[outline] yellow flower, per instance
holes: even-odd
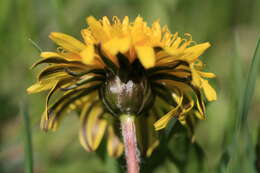
[[[115,16],[111,23],[107,17],[98,20],[93,17],[87,17],[88,28],[81,30],[83,41],[78,40],[71,36],[62,33],[54,32],[49,36],[59,47],[57,52],[42,52],[40,61],[34,64],[33,67],[43,64],[48,64],[39,74],[37,83],[27,89],[28,93],[34,93],[49,90],[46,100],[46,109],[42,117],[41,127],[45,130],[56,130],[61,119],[67,111],[80,110],[81,128],[79,134],[80,141],[83,147],[88,151],[96,150],[105,134],[107,134],[107,147],[109,155],[117,157],[123,153],[123,145],[120,138],[117,134],[117,123],[119,114],[132,114],[139,115],[136,120],[138,141],[143,151],[148,157],[159,144],[156,131],[165,128],[170,120],[174,117],[178,118],[185,126],[186,118],[191,115],[200,119],[205,119],[205,113],[204,96],[209,102],[217,99],[216,92],[210,85],[207,79],[215,77],[213,73],[202,72],[204,65],[199,58],[210,46],[209,42],[197,44],[193,41],[190,34],[185,34],[185,38],[181,38],[178,33],[171,34],[166,26],[161,27],[158,20],[154,22],[150,28],[139,15],[132,23],[127,16],[121,21]],[[161,108],[161,102],[170,109],[164,116],[159,117],[158,112]],[[141,142],[145,135],[147,139],[146,145]],[[54,101],[49,100],[56,94]],[[144,135],[144,131],[150,131]]]

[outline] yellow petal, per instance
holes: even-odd
[[[144,24],[143,18],[142,18],[139,16],[138,15],[135,19],[134,24],[133,22],[133,26],[132,30],[133,28],[133,33],[138,32],[140,32],[143,28],[142,27]]]
[[[197,104],[198,111],[196,111],[196,112],[198,116],[196,116],[200,119],[204,120],[205,118],[205,106],[203,100],[199,100],[198,96],[196,96],[196,106]]]
[[[48,131],[48,125],[47,116],[47,112],[46,108],[43,114],[42,113],[40,124],[40,128],[44,131]]]
[[[204,51],[210,47],[210,43],[206,42],[206,43],[199,44],[188,48],[183,52],[185,53],[184,57],[181,57],[184,59],[188,61],[193,62],[201,55],[205,52]]]
[[[192,79],[192,83],[193,85],[198,87],[201,88],[202,82],[202,80],[199,74],[196,69],[192,66],[191,67]]]
[[[155,140],[157,141],[153,141],[155,142],[148,148],[146,152],[146,156],[149,157],[153,154],[152,153],[156,147],[157,148],[159,145],[159,140]]]
[[[159,21],[155,21],[152,25],[153,36],[156,41],[160,42],[162,34],[161,33],[161,27]]]
[[[180,123],[184,126],[188,125],[187,124],[186,120],[186,116],[183,114],[181,115],[180,115],[178,119]]]
[[[213,73],[205,72],[198,71],[198,74],[203,77],[208,78],[214,78],[217,76]]]
[[[104,135],[104,134],[106,127],[107,124],[105,120],[100,119],[100,117],[99,117],[102,112],[102,110],[101,108],[96,106],[97,107],[92,108],[92,109],[88,116],[87,120],[85,124],[86,128],[86,137],[90,146],[93,151],[96,150],[100,143]]]
[[[178,105],[177,107],[173,109],[166,114],[161,118],[154,123],[155,130],[157,131],[162,129],[166,127],[168,123],[173,117],[177,115],[177,113],[176,115],[178,109],[179,109]]]
[[[191,96],[187,96],[187,98],[189,102],[182,106],[180,114],[185,114],[189,112],[193,107],[194,106],[194,102]]]
[[[94,59],[95,53],[94,46],[92,45],[88,45],[90,46],[85,47],[85,49],[80,52],[80,56],[82,57],[83,64],[84,63],[88,65],[92,65],[94,63]]]
[[[208,101],[212,101],[217,100],[217,96],[216,92],[211,86],[208,82],[208,81],[203,79],[202,81],[202,85],[204,93]]]
[[[107,149],[109,156],[117,158],[118,157],[122,155],[124,149],[124,145],[123,144],[120,140],[116,135],[113,129],[112,125],[111,124],[108,128],[108,134]]]
[[[109,51],[112,55],[116,55],[119,52],[124,53],[128,51],[130,46],[130,38],[128,37],[124,37],[126,38],[116,38],[112,39],[104,44],[103,46],[105,50]]]
[[[93,150],[96,150],[100,144],[104,135],[107,125],[107,121],[105,120],[99,119],[101,120],[96,120],[96,123],[93,125],[92,130],[93,143],[92,146]]]
[[[78,53],[84,49],[85,47],[85,45],[84,44],[73,37],[69,35],[57,32],[53,32],[49,35],[50,39],[51,39],[57,44],[65,49],[65,50],[70,51],[74,53]]]
[[[88,118],[90,114],[89,113],[89,109],[90,109],[93,102],[97,97],[97,93],[94,93],[82,98],[82,102],[84,102],[82,112],[81,110],[80,116],[81,128],[79,132],[79,139],[81,144],[86,151],[89,151],[87,152],[93,151],[93,149],[89,142],[87,135]]]
[[[55,52],[43,52],[39,55],[43,58],[47,58],[54,57],[64,58],[63,57],[62,55]]]
[[[175,41],[174,41],[172,46],[170,47],[171,49],[169,50],[173,50],[178,48],[182,42],[183,38],[182,40],[180,37],[177,37]],[[174,53],[173,51],[172,53]]]
[[[127,16],[125,16],[122,22],[122,30],[123,32],[127,32],[127,31],[129,27],[129,17]]]
[[[108,37],[104,31],[104,30],[100,22],[96,20],[93,16],[91,16],[87,18],[87,22],[91,31],[92,31],[92,34],[96,37],[98,41],[102,42],[107,40],[108,38]]]
[[[99,116],[102,111],[102,110],[100,107],[96,106],[93,108],[91,108],[91,104],[89,103],[85,105],[82,111],[80,116],[81,124],[81,128],[79,138],[80,136],[80,142],[84,148],[88,151],[94,151],[99,145],[104,134],[106,128],[106,124],[105,120],[101,120],[100,122]],[[90,113],[89,111],[90,109]]]
[[[200,119],[203,120],[207,119],[206,118],[204,114],[199,112],[200,111],[194,111],[195,116]]]
[[[184,105],[179,109],[181,110],[179,114],[178,119],[181,124],[185,126],[187,125],[186,121],[187,113],[192,109],[194,105],[194,101],[193,101],[192,97],[188,96],[187,99],[190,101],[186,104]]]
[[[135,47],[137,54],[137,55],[140,61],[145,68],[150,68],[154,66],[155,64],[155,56],[153,48],[148,46],[137,46]]]
[[[107,16],[104,16],[102,19],[102,27],[104,31],[106,34],[106,35],[110,36],[111,34],[111,30],[112,28],[109,20]]]
[[[34,84],[28,88],[27,87],[27,92],[30,94],[36,93],[50,89],[56,84],[57,80],[46,80],[44,81],[40,81]]]
[[[80,143],[87,152],[88,150],[88,152],[92,151],[92,150],[89,143],[88,142],[86,134],[86,126],[85,126],[87,119],[87,115],[88,117],[87,113],[91,105],[92,104],[85,104],[85,105],[82,110],[80,115],[80,119],[82,126],[81,124],[81,128],[79,132],[79,137]]]
[[[91,32],[89,29],[82,29],[81,32],[81,34],[83,38],[86,45],[92,44],[96,43],[96,41]]]

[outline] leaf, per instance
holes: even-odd
[[[199,173],[203,172],[204,168],[204,164],[205,156],[204,152],[200,145],[196,142],[192,143],[186,130],[184,133],[179,133],[175,135],[169,143],[168,145],[169,149],[168,150],[167,155],[170,161],[176,165],[180,172],[181,173],[191,173],[189,172],[195,173]]]

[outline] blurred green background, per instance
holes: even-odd
[[[28,69],[39,57],[39,53],[29,40],[33,40],[44,50],[54,50],[55,46],[48,38],[49,32],[56,31],[70,34],[80,39],[80,30],[86,26],[85,18],[90,15],[97,17],[108,16],[117,16],[121,18],[126,15],[133,19],[138,15],[142,16],[148,23],[159,18],[162,24],[167,24],[172,32],[191,33],[195,41],[200,42],[209,41],[213,46],[204,54],[203,59],[207,66],[206,70],[216,73],[218,78],[212,82],[218,93],[218,101],[207,105],[207,119],[199,123],[195,134],[196,140],[205,152],[204,172],[209,173],[230,171],[237,172],[254,172],[257,164],[259,168],[260,146],[258,150],[255,144],[260,143],[258,138],[260,121],[260,76],[257,74],[255,91],[253,95],[253,100],[247,118],[248,126],[242,136],[234,140],[237,134],[235,126],[240,109],[246,101],[241,102],[244,88],[257,41],[260,35],[260,0],[254,0],[131,0],[0,0],[0,143],[0,173],[17,173],[24,172],[24,124],[20,105],[28,104],[31,123],[34,163],[34,173],[91,173],[116,172],[119,163],[111,158],[100,159],[97,154],[85,152],[78,142],[78,130],[79,122],[76,116],[67,116],[58,131],[46,133],[40,131],[39,126],[40,117],[44,109],[44,94],[27,96],[25,89],[35,81],[35,72]],[[164,162],[152,171],[158,173],[178,172],[175,163],[167,158]],[[197,161],[191,154],[187,161],[187,167],[191,167],[189,173],[194,173],[193,168]],[[172,152],[180,150],[172,147]],[[124,168],[124,164],[118,167]]]

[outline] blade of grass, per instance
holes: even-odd
[[[243,95],[238,108],[239,112],[238,113],[238,117],[235,130],[236,132],[235,146],[233,151],[233,155],[230,157],[236,158],[240,158],[234,166],[233,167],[232,165],[230,170],[236,172],[240,170],[246,170],[250,172],[255,172],[254,165],[255,160],[254,151],[254,144],[252,138],[252,132],[249,128],[247,118],[248,120],[248,115],[252,100],[254,93],[256,80],[259,69],[260,61],[260,40],[259,38],[254,54],[253,59],[252,59],[244,90]],[[240,164],[243,163],[243,165]]]
[[[21,112],[23,117],[24,127],[24,148],[25,154],[24,152],[25,160],[25,173],[33,173],[33,158],[32,143],[30,121],[28,110],[28,105],[24,102],[22,102],[21,105]]]
[[[230,157],[233,162],[234,163],[230,162],[228,164],[228,171],[231,172],[236,172],[240,170],[242,171],[245,170],[252,170],[249,172],[255,172],[254,167],[254,159],[255,161],[253,147],[254,145],[252,141],[252,136],[250,131],[249,130],[247,119],[248,118],[248,114],[252,100],[253,95],[254,93],[255,85],[260,63],[260,39],[259,39],[256,47],[247,78],[244,88],[242,97],[239,101],[237,116],[234,132],[234,140],[232,145],[231,146],[231,153]]]
[[[28,39],[31,44],[32,44],[34,48],[36,48],[39,53],[43,52],[43,51],[38,44],[31,39],[30,38]]]
[[[219,164],[219,172],[223,173],[226,172],[237,172],[240,168],[245,167],[249,168],[251,166],[248,163],[254,163],[254,157],[253,144],[251,134],[248,127],[247,120],[249,110],[254,92],[256,79],[259,68],[260,62],[260,40],[259,38],[254,54],[249,71],[246,82],[244,83],[241,82],[242,80],[241,70],[238,64],[235,65],[235,78],[236,78],[235,82],[240,84],[235,88],[236,90],[234,94],[235,99],[234,101],[238,108],[234,113],[236,114],[235,119],[235,125],[231,131],[234,137],[230,144],[228,145],[227,149],[223,152],[222,157]],[[240,158],[241,156],[246,156],[246,158]],[[247,163],[246,163],[242,159],[246,159]],[[234,61],[238,63],[240,62],[238,61]],[[242,95],[240,94],[242,91]],[[238,99],[238,101],[235,100]],[[241,87],[242,84],[242,89]]]
[[[229,127],[230,126],[231,127],[226,130],[225,136],[223,140],[223,146],[226,149],[222,152],[218,167],[218,172],[221,173],[225,173],[228,165],[230,161],[230,157],[232,148],[235,142],[234,138],[236,123],[237,116],[238,110],[236,109],[238,106],[240,102],[239,101],[242,96],[243,90],[243,86],[245,85],[245,81],[241,79],[243,79],[243,70],[241,58],[241,54],[239,50],[240,46],[240,40],[237,31],[234,35],[234,54],[232,57],[232,61],[235,62],[232,67],[231,72],[232,72],[230,78],[233,81],[230,80],[229,90],[231,91],[231,97],[230,95],[231,103],[231,107],[229,113],[231,116],[232,114]]]
[[[239,115],[237,120],[236,129],[238,131],[243,130],[243,129],[247,124],[247,117],[252,100],[252,99],[254,92],[255,87],[256,79],[258,73],[260,62],[260,38],[257,43],[257,44],[253,58],[251,64],[249,73],[247,79],[246,86],[244,90],[244,94],[241,103],[240,101],[239,111]]]

